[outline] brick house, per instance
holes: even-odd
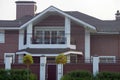
[[[101,60],[109,61],[111,62],[115,62],[115,59],[120,57],[120,34],[119,36],[120,28],[120,15],[119,11],[117,11],[116,16],[116,20],[101,20],[82,13],[77,11],[63,11],[53,6],[51,6],[39,13],[35,14],[36,7],[35,2],[31,1],[17,1],[16,4],[16,20],[0,20],[0,62],[2,63],[5,61],[6,57],[12,57],[13,64],[15,62],[17,62],[22,63],[22,59],[25,54],[30,54],[34,57],[34,62],[36,63],[40,61],[40,56],[44,56],[43,55],[47,57],[47,61],[54,60],[57,55],[63,52],[66,56],[67,54],[68,62],[77,62],[79,58],[80,59],[85,59],[83,60],[91,59],[93,55],[94,56],[100,56]],[[74,61],[71,60],[74,59]]]

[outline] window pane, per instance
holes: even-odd
[[[36,34],[36,42],[42,44],[43,42],[43,31],[37,31]]]
[[[4,43],[4,37],[5,39],[4,35],[4,31],[0,31],[0,43]]]
[[[46,44],[50,44],[50,31],[45,31],[44,36],[44,43]]]
[[[57,31],[52,31],[51,36],[51,44],[57,44]]]
[[[59,31],[58,35],[59,39],[58,37],[58,43],[61,44],[65,44],[65,32],[63,31]]]

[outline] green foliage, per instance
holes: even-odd
[[[37,77],[29,71],[27,70],[5,70],[1,69],[0,72],[0,80],[27,80],[27,73],[29,72],[30,73],[29,80],[37,80]]]
[[[100,73],[96,75],[96,79],[94,80],[120,80],[120,73],[116,72],[100,72]]]
[[[91,73],[87,71],[81,71],[77,70],[79,71],[73,71],[66,74],[60,79],[63,80],[120,80],[120,72],[102,72],[98,73],[94,78],[92,74],[93,73]]]
[[[63,54],[61,54],[57,56],[56,59],[56,63],[59,64],[66,64],[67,62],[67,57]]]
[[[29,65],[33,63],[33,59],[31,55],[28,54],[24,56],[23,61],[24,64]]]
[[[79,71],[74,71],[70,72],[62,77],[61,80],[93,80],[93,77],[91,73],[87,71],[81,71],[77,70]]]

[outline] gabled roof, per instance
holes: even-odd
[[[46,12],[55,12],[59,13],[59,14],[67,17],[81,24],[82,25],[84,25],[82,26],[91,30],[95,30],[97,29],[93,26],[77,18],[72,16],[57,8],[53,6],[51,6],[49,7],[36,16],[29,21],[20,27],[22,28],[26,26],[31,23],[35,23],[33,22],[38,19],[44,15],[48,13]]]
[[[22,18],[18,20],[9,21],[5,20],[6,21],[0,20],[0,29],[9,29],[7,28],[12,29],[20,29],[24,27],[25,27],[32,22],[36,22],[34,21],[36,20],[47,14],[47,12],[50,12],[51,11],[59,13],[59,14],[67,17],[81,24],[82,26],[83,24],[83,27],[92,29],[93,30],[97,30],[99,32],[120,32],[120,20],[101,20],[96,18],[82,13],[77,11],[72,11],[66,12],[68,11],[62,11],[52,6],[49,7],[40,13],[34,16],[25,16]]]
[[[34,17],[32,16],[27,16],[29,15],[25,16],[17,20],[0,20],[0,29],[19,29],[20,27],[21,26]]]
[[[120,30],[120,20],[101,20],[88,15],[81,13],[77,11],[72,11],[74,12],[69,11],[71,12],[65,12],[68,14],[81,20],[91,25],[95,26],[97,31],[102,32],[119,32]]]

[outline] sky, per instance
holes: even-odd
[[[37,10],[36,13],[40,12],[52,5],[52,6],[56,7],[61,10],[64,11],[78,11],[83,13],[97,18],[103,20],[114,20],[115,18],[115,14],[117,10],[120,10],[120,0],[29,0],[31,1],[35,1],[37,6]],[[14,20],[16,17],[16,6],[15,1],[22,1],[20,0],[0,0],[0,20]],[[28,0],[21,0],[24,1],[30,1]]]

